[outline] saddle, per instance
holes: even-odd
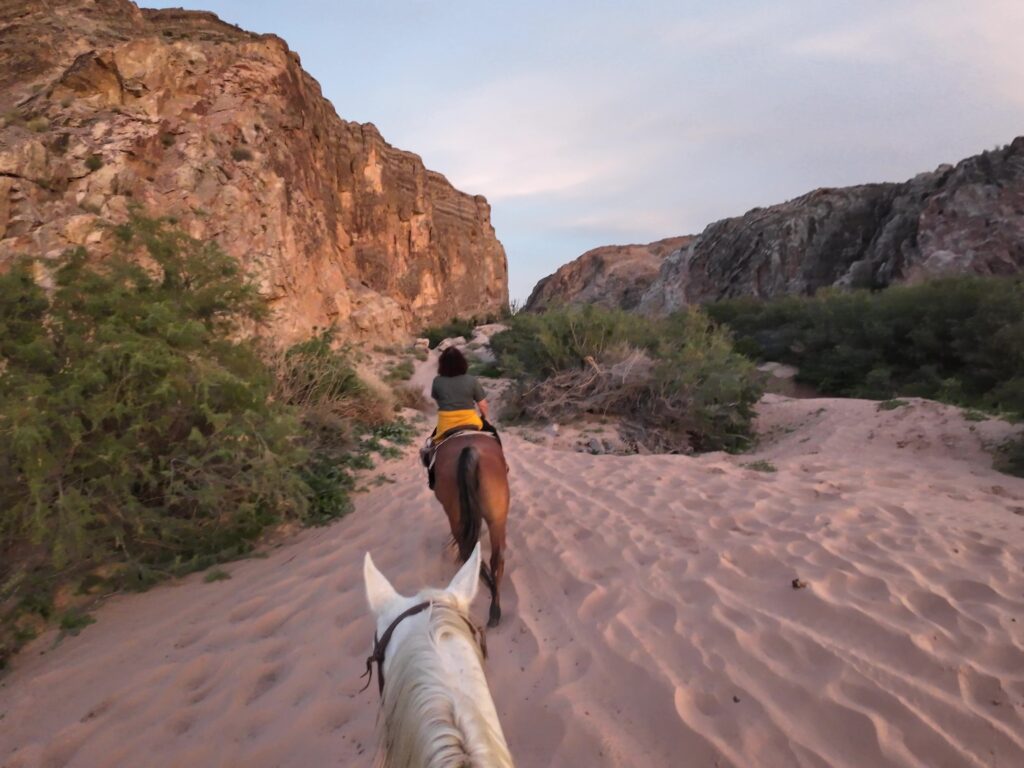
[[[434,466],[438,449],[445,443],[450,440],[468,433],[473,435],[486,436],[497,440],[499,447],[502,447],[501,439],[493,425],[485,420],[482,429],[467,425],[460,425],[445,432],[438,441],[434,442],[436,427],[427,438],[424,444],[420,449],[420,457],[423,464],[428,469],[428,486],[432,491],[435,483]]]

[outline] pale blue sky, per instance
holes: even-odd
[[[591,247],[698,232],[711,221],[797,196],[816,187],[900,179],[1009,141],[1024,130],[1024,44],[1024,0],[773,0],[637,0],[631,3],[596,0],[290,0],[178,0],[150,3],[146,6],[203,8],[254,32],[272,32],[286,39],[344,119],[375,123],[391,144],[417,153],[462,190],[488,196],[497,233],[508,252],[512,298],[524,299],[537,280]]]

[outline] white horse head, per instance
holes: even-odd
[[[386,768],[500,768],[513,765],[482,668],[483,657],[475,628],[468,618],[469,608],[478,590],[481,556],[479,543],[445,590],[427,589],[412,597],[401,596],[377,568],[368,552],[364,560],[364,576],[368,605],[375,616],[377,633],[374,651],[382,678],[382,708],[384,723],[380,764]]]

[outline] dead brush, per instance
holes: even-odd
[[[317,428],[346,435],[350,433],[354,425],[374,426],[388,422],[392,417],[389,403],[362,380],[350,362],[344,350],[332,348],[332,333],[324,334],[285,350],[274,350],[264,354],[268,365],[274,376],[274,398],[298,409],[304,422]]]
[[[555,373],[543,380],[522,382],[514,387],[507,400],[505,415],[513,418],[551,422],[568,422],[587,414],[618,417],[621,421],[620,432],[623,438],[641,450],[659,453],[677,453],[731,447],[732,441],[744,442],[746,436],[738,424],[729,423],[744,404],[709,396],[709,378],[696,366],[682,366],[676,361],[656,360],[647,352],[628,345],[616,345],[604,351],[602,362],[588,355],[580,367]]]
[[[400,383],[393,386],[393,391],[397,408],[409,408],[424,413],[428,413],[431,409],[431,405],[423,393],[422,390],[408,383]]]

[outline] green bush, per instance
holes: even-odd
[[[520,378],[543,378],[557,372],[581,366],[588,356],[599,360],[607,351],[626,345],[652,351],[658,345],[658,324],[646,318],[621,311],[604,309],[591,304],[579,308],[553,309],[541,314],[519,313],[509,320],[509,330],[495,335],[491,340],[491,346],[501,369],[510,375]]]
[[[423,330],[420,335],[428,339],[430,348],[434,348],[447,338],[464,337],[468,339],[476,328],[476,320],[455,318],[447,323],[437,326],[432,326]]]
[[[299,467],[299,473],[308,489],[308,505],[304,521],[311,524],[324,524],[347,514],[351,509],[350,493],[355,487],[355,480],[350,470],[358,467],[353,458],[365,455],[365,449],[358,444],[357,432],[382,425],[394,417],[389,405],[362,381],[350,360],[347,350],[336,345],[334,329],[328,329],[315,337],[271,356],[277,400],[291,407],[302,425],[300,444],[305,449],[307,458]]]
[[[395,383],[407,381],[414,375],[414,365],[412,357],[405,358],[393,364],[384,376],[384,380],[389,383]]]
[[[92,172],[99,170],[103,165],[103,161],[101,156],[97,154],[94,154],[85,159],[85,165],[88,170]]]
[[[999,447],[996,457],[996,468],[1004,472],[1020,477],[1024,477],[1024,438],[1012,440]]]
[[[731,327],[739,351],[757,358],[789,363],[799,368],[799,378],[825,394],[886,400],[898,395],[927,397],[967,406],[1024,414],[1024,282],[1014,279],[967,277],[941,280],[914,286],[895,286],[881,292],[821,293],[814,297],[790,297],[769,301],[744,299],[715,303],[704,308],[712,318]]]
[[[42,266],[25,259],[0,276],[0,662],[37,630],[37,624],[54,618],[53,596],[58,586],[78,584],[82,595],[119,588],[143,588],[163,577],[180,574],[247,553],[266,526],[286,519],[317,524],[347,512],[354,481],[348,474],[350,451],[357,449],[355,421],[378,429],[390,410],[361,382],[342,351],[334,350],[328,333],[296,346],[268,364],[247,334],[267,316],[264,302],[233,260],[214,245],[193,240],[164,220],[137,218],[115,230],[121,250],[98,266],[80,248]],[[53,289],[45,292],[33,278],[40,266],[51,271]]]
[[[755,405],[762,392],[753,364],[734,352],[729,335],[696,310],[654,320],[620,311],[588,306],[581,308],[555,309],[542,314],[518,314],[510,320],[510,330],[496,335],[491,342],[500,368],[515,379],[505,417],[546,420],[568,420],[587,413],[625,417],[636,440],[656,450],[740,450],[750,442]]]
[[[240,554],[265,525],[282,517],[300,517],[306,509],[306,489],[292,468],[302,457],[294,445],[295,419],[270,401],[271,377],[250,343],[235,340],[241,325],[260,321],[266,311],[254,287],[244,280],[236,263],[215,247],[191,240],[160,222],[138,219],[116,231],[125,249],[98,270],[80,249],[66,255],[54,272],[55,289],[48,295],[32,279],[32,264],[23,260],[0,278],[0,468],[0,604],[6,613],[22,599],[22,585],[46,583],[104,564],[117,563],[114,573],[149,570],[177,572],[208,559]],[[146,250],[152,265],[145,268],[128,254],[138,244]]]

